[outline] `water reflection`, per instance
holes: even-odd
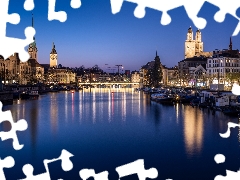
[[[39,107],[39,105],[37,101],[32,101],[30,108],[30,117],[29,122],[31,137],[31,141],[32,147],[34,150],[35,153],[36,144],[37,142],[36,143],[38,128],[38,114],[42,112],[41,111]]]
[[[238,127],[238,139],[240,143],[240,127]],[[240,126],[240,118],[238,118],[238,123]]]
[[[213,116],[211,111],[205,110],[201,110],[180,104],[173,106],[164,106],[150,101],[150,96],[140,92],[136,92],[131,89],[90,89],[73,93],[69,92],[50,93],[45,96],[41,96],[38,101],[17,101],[13,106],[9,106],[13,111],[14,120],[25,118],[29,121],[29,132],[31,135],[31,147],[36,148],[39,141],[43,138],[54,136],[56,138],[62,134],[62,130],[71,135],[72,131],[80,132],[80,129],[87,124],[89,129],[93,123],[95,128],[104,123],[104,126],[118,129],[120,127],[115,125],[120,123],[128,125],[123,133],[129,133],[130,129],[143,125],[143,131],[153,128],[147,123],[151,123],[154,128],[161,130],[161,132],[168,132],[175,135],[177,129],[177,136],[182,138],[181,145],[188,157],[193,158],[200,155],[203,151],[204,137],[209,136],[204,127],[208,127],[212,133],[216,133],[217,135],[221,132],[225,132],[227,122],[231,120],[222,115],[221,112],[217,112]],[[240,143],[240,131],[235,137]],[[145,134],[140,137],[148,137]],[[170,142],[175,140],[167,139]],[[129,124],[134,124],[129,128]],[[49,128],[49,133],[45,130]],[[95,134],[99,134],[98,129]],[[163,137],[157,137],[162,140]],[[141,132],[141,130],[136,132]]]
[[[74,121],[75,117],[74,119],[75,112],[74,114],[74,103],[75,105],[74,97],[75,93],[72,93],[71,104],[72,120]]]
[[[108,121],[111,122],[111,92],[109,89],[108,94]]]
[[[79,95],[79,122],[82,123],[83,113],[83,105],[82,107],[83,102],[82,101],[84,92],[80,92]]]
[[[50,119],[52,131],[55,133],[57,132],[58,124],[58,113],[59,105],[57,101],[57,94],[53,93],[51,94],[50,109]],[[67,106],[67,102],[65,100],[65,107]],[[66,110],[65,113],[67,113]]]
[[[126,109],[126,92],[123,92],[123,96],[122,105],[122,120],[125,121],[126,121],[126,112],[127,114]]]
[[[68,121],[68,92],[66,91],[64,95],[65,100],[64,101],[65,112],[64,110],[65,114],[64,112],[65,116],[65,120]],[[56,108],[57,108],[57,107],[56,106]]]
[[[178,125],[179,122],[179,103],[177,103],[175,104],[176,116],[176,121]]]
[[[203,117],[203,113],[197,109],[189,106],[184,108],[184,109],[187,108],[184,112],[184,136],[185,148],[188,156],[197,155],[201,152],[203,141],[204,128]]]
[[[97,123],[96,122],[96,100],[95,89],[93,89],[92,93],[93,99],[92,100],[93,112],[92,117],[93,115],[92,119],[93,117],[93,124]]]

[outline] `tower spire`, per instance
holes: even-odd
[[[34,17],[32,12],[32,26],[34,29]],[[35,40],[35,35],[33,38],[34,42]]]
[[[34,27],[34,23],[33,12],[32,15],[32,27]]]
[[[229,50],[232,50],[232,40],[230,36],[230,39]]]

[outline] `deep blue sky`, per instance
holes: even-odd
[[[38,49],[38,57],[39,63],[49,63],[49,56],[52,46],[52,42],[55,43],[58,54],[58,62],[64,66],[77,67],[81,66],[90,67],[97,64],[104,70],[108,67],[113,67],[117,64],[123,65],[124,69],[137,70],[148,62],[154,59],[156,50],[157,50],[163,64],[169,67],[176,65],[178,61],[182,60],[184,56],[184,43],[186,39],[187,30],[191,25],[195,33],[196,28],[188,17],[183,7],[175,9],[169,12],[172,18],[171,24],[166,26],[160,25],[161,12],[150,9],[146,9],[146,16],[142,19],[136,18],[133,14],[136,4],[124,2],[120,13],[113,15],[111,9],[110,0],[82,0],[82,6],[78,9],[72,9],[70,6],[70,0],[57,0],[56,7],[57,11],[62,10],[66,11],[68,15],[68,20],[64,23],[57,21],[48,21],[48,0],[35,0],[35,8],[32,12],[25,11],[23,7],[24,0],[10,0],[9,14],[15,12],[20,14],[21,18],[21,22],[17,25],[8,24],[7,29],[7,36],[25,38],[24,33],[24,28],[31,25],[31,14],[34,13],[34,26],[36,30],[36,41]],[[202,39],[204,43],[204,51],[211,51],[215,49],[223,49],[228,48],[230,38],[238,22],[234,17],[228,15],[223,23],[217,23],[213,18],[214,14],[218,11],[218,7],[205,3],[198,16],[205,18],[208,22],[206,28],[202,30]],[[240,49],[240,34],[232,38],[234,49]]]

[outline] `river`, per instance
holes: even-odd
[[[220,174],[226,176],[226,169],[233,171],[238,171],[240,167],[240,147],[239,127],[231,130],[231,136],[225,139],[220,137],[219,133],[225,133],[227,130],[227,122],[239,123],[238,118],[226,116],[221,112],[212,113],[210,109],[201,109],[181,104],[177,104],[172,106],[159,104],[155,102],[151,102],[149,96],[141,92],[137,92],[132,89],[84,89],[86,90],[73,93],[69,92],[50,93],[40,96],[38,100],[15,100],[13,105],[3,107],[3,110],[11,110],[14,121],[21,119],[26,119],[29,128],[25,131],[18,131],[17,133],[20,144],[24,145],[23,149],[17,151],[12,148],[12,140],[0,141],[0,147],[1,159],[11,155],[15,160],[15,166],[4,170],[6,178],[12,180],[25,178],[22,169],[23,165],[30,163],[34,168],[35,175],[47,172],[42,162],[45,159],[53,159],[59,157],[63,148],[74,155],[71,159],[73,163],[73,170],[66,172],[62,170],[60,161],[49,164],[50,175],[52,179],[68,179],[73,180],[81,179],[78,172],[83,169],[94,169],[97,174],[103,171],[108,171],[110,180],[118,179],[117,167],[133,162],[143,158],[145,165],[145,169],[154,168],[158,169],[158,179],[188,180],[194,180],[199,179],[204,180],[211,179]],[[214,160],[215,154],[224,154],[227,160],[221,164],[217,164]],[[1,131],[9,131],[11,127],[10,123],[5,122],[1,124]],[[121,179],[129,179],[133,180],[138,178],[136,174]]]

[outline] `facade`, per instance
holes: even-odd
[[[166,66],[162,65],[161,67],[162,71],[162,78],[161,82],[164,86],[168,85],[168,68]]]
[[[132,71],[131,76],[131,82],[134,83],[140,83],[140,75],[139,71]]]
[[[168,69],[167,74],[168,80],[167,78],[168,82],[167,80],[167,85],[172,86],[179,86],[179,80],[178,76],[179,78],[178,73],[178,68],[176,65],[175,67],[169,68]]]
[[[202,40],[202,35],[199,29],[196,32],[195,38],[194,40],[194,36],[192,28],[191,27],[188,29],[187,38],[185,42],[185,54],[184,58],[191,58],[196,56],[198,57],[202,56],[207,57],[209,57],[213,54],[210,52],[204,52],[203,49],[204,48]]]
[[[189,70],[190,81],[189,82],[189,86],[196,87],[205,87],[207,82],[206,76],[207,76],[206,64],[201,64],[196,67],[190,67]]]
[[[48,72],[48,83],[50,84],[54,83],[55,84],[68,84],[75,83],[76,81],[76,74],[71,70],[66,68],[66,69],[50,68]]]
[[[26,62],[22,62],[19,58],[19,57],[18,53],[15,53],[5,60],[1,55],[0,57],[0,77],[4,83],[5,84],[11,84],[15,83],[22,84],[26,84],[43,83],[44,81],[44,69],[38,62],[38,51],[35,39],[35,36],[34,38],[34,42],[30,44],[28,48],[28,52],[30,56],[30,59]],[[32,18],[32,28],[33,26],[33,16]]]
[[[140,87],[144,87],[148,85],[148,78],[147,74],[149,69],[153,68],[154,64],[154,61],[150,61],[152,62],[149,62],[145,65],[141,67],[140,72]]]
[[[189,82],[191,78],[190,74],[190,70],[188,69],[193,68],[195,68],[200,65],[203,64],[207,64],[207,58],[203,57],[194,57],[192,58],[188,58],[183,60],[179,62],[178,63],[179,75],[179,79],[180,83],[179,81],[180,86],[188,86]]]
[[[240,75],[240,59],[239,50],[223,49],[225,50],[217,50],[213,51],[213,56],[207,60],[207,72],[209,84],[223,84],[226,86],[232,86],[234,80],[239,81]],[[232,76],[235,75],[235,77]]]

